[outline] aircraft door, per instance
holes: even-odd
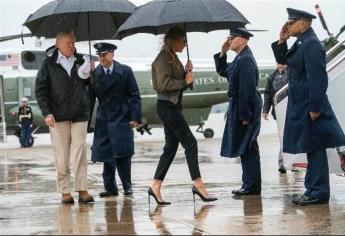
[[[17,120],[16,117],[9,115],[12,108],[19,106],[18,105],[18,88],[17,77],[4,77],[3,80],[4,88],[3,93],[5,105],[5,115],[7,119],[6,120],[6,124],[7,128],[15,126],[17,124]]]
[[[35,79],[31,77],[19,77],[18,80],[18,100],[19,102],[22,97],[26,97],[30,99],[31,101],[34,97],[34,93]]]

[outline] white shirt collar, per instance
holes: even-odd
[[[107,70],[110,69],[110,73],[112,73],[114,66],[114,61],[111,66],[108,68],[107,68],[103,66],[102,66],[105,73],[106,74],[107,74]]]
[[[76,60],[76,58],[72,54],[68,59],[59,51],[61,50],[58,50],[58,54],[57,63],[61,64],[61,66],[65,69],[69,76],[71,76],[71,71],[73,67],[74,63]]]
[[[66,56],[63,55],[60,51],[59,49],[58,51],[58,57],[57,62],[61,62],[59,61],[64,60],[70,62],[70,61],[75,59],[74,54],[72,54],[67,60]]]

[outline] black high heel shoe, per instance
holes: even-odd
[[[192,189],[194,204],[195,202],[195,194],[197,194],[203,202],[210,202],[218,200],[218,198],[212,197],[207,197],[209,198],[204,197],[198,189],[197,189],[194,185]]]
[[[159,201],[157,197],[153,191],[151,187],[148,189],[148,201],[150,205],[150,196],[153,196],[155,200],[158,205],[169,205],[172,203],[164,201]]]

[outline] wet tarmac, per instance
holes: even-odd
[[[182,234],[186,235],[233,234],[345,234],[345,178],[331,174],[331,197],[329,205],[310,206],[302,207],[291,204],[291,195],[303,193],[304,171],[290,172],[281,175],[277,170],[277,156],[279,145],[276,135],[266,134],[259,137],[263,187],[261,196],[252,196],[236,199],[231,196],[231,191],[241,186],[241,167],[239,159],[219,158],[220,139],[199,140],[199,158],[202,177],[210,193],[220,200],[208,205],[198,199],[194,205],[191,189],[192,184],[184,156],[183,149],[179,150],[163,185],[162,192],[164,199],[173,203],[165,207],[157,207],[152,198],[148,205],[147,189],[150,185],[163,146],[163,142],[140,142],[136,144],[136,154],[133,159],[132,174],[134,194],[132,198],[123,196],[122,191],[118,197],[104,199],[97,196],[104,189],[101,181],[102,164],[89,163],[89,187],[96,200],[91,204],[61,205],[61,195],[56,193],[55,176],[52,147],[45,145],[36,145],[31,149],[13,148],[1,148],[0,157],[0,234],[119,234],[123,235],[146,234]],[[76,200],[78,194],[73,193]],[[121,184],[118,189],[122,190]]]

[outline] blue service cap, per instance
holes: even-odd
[[[248,39],[254,35],[252,34],[245,28],[232,28],[234,29],[230,29],[230,36],[234,36],[241,37],[247,39]]]
[[[297,20],[306,20],[311,21],[311,20],[316,18],[316,16],[305,11],[289,8],[287,8],[288,18],[290,20],[296,21]]]
[[[100,54],[109,53],[107,52],[112,52],[117,49],[117,46],[113,44],[102,42],[98,43],[97,43],[92,46],[97,50],[97,52],[98,56]]]

